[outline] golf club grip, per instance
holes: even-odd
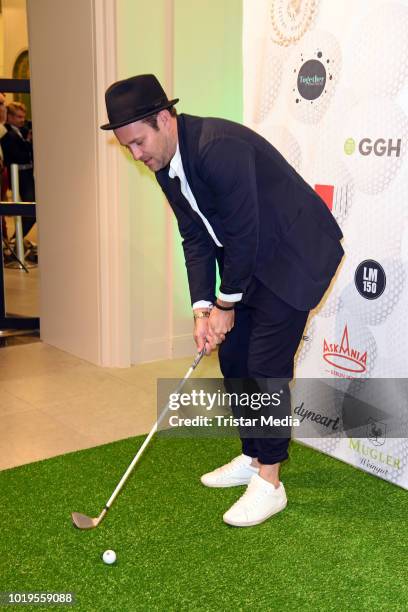
[[[122,488],[142,454],[148,445],[151,439],[156,432],[160,423],[169,409],[170,399],[166,405],[161,414],[157,420],[137,453],[129,466],[106,504],[105,508],[109,509],[111,505]],[[197,355],[193,363],[182,380],[180,382],[177,388],[173,393],[178,393],[182,388],[189,377],[200,362],[205,353],[205,346]]]

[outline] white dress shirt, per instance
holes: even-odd
[[[169,177],[173,179],[177,176],[180,181],[181,192],[187,200],[192,208],[201,218],[210,235],[218,247],[222,247],[223,246],[216,236],[214,231],[209,222],[199,209],[195,198],[188,183],[184,170],[178,143],[175,154],[170,162]],[[219,292],[218,299],[229,302],[235,302],[241,300],[242,296],[242,293],[230,294],[226,294]],[[193,309],[198,308],[210,307],[212,303],[205,300],[201,300],[193,304]]]

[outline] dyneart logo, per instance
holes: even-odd
[[[367,369],[367,351],[363,352],[355,348],[350,345],[348,330],[347,325],[345,326],[340,344],[327,342],[324,338],[323,347],[323,357],[326,362],[338,369],[350,373],[364,373]]]

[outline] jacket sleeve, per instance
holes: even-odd
[[[247,289],[255,268],[258,245],[259,230],[258,201],[255,166],[255,152],[252,146],[240,140],[227,137],[216,139],[206,144],[202,151],[199,161],[198,172],[203,180],[213,193],[214,200],[218,214],[224,229],[224,267],[220,289],[221,293],[230,294],[241,293]]]
[[[192,304],[204,300],[210,302],[215,302],[216,266],[216,248],[214,242],[204,227],[203,227],[185,212],[182,206],[173,200],[169,202],[175,214],[177,220],[180,233],[182,237],[182,241],[191,299]]]

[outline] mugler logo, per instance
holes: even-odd
[[[362,373],[366,371],[367,367],[367,350],[363,353],[356,349],[350,347],[348,331],[347,325],[345,325],[340,345],[335,343],[328,343],[324,338],[323,349],[323,357],[327,363],[337,368],[346,372],[357,373]]]

